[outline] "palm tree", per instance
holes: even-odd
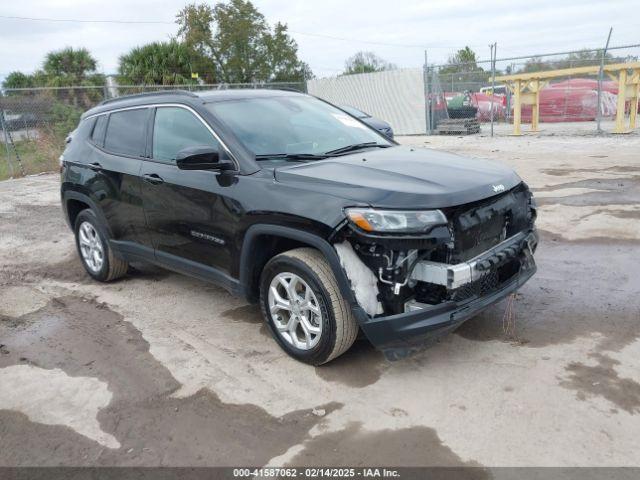
[[[132,49],[130,52],[120,57],[119,62],[119,71],[121,83],[138,84],[169,85],[177,85],[195,83],[191,77],[193,60],[197,53],[190,49],[186,45],[175,40],[167,42],[156,42]]]
[[[83,48],[75,50],[71,46],[62,50],[50,52],[46,55],[43,65],[43,70],[46,75],[55,78],[66,77],[75,80],[79,85],[89,75],[95,73],[97,66],[97,62],[91,55],[87,49]]]

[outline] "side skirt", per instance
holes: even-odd
[[[239,295],[242,290],[238,280],[215,268],[196,262],[163,252],[155,252],[152,248],[140,245],[133,242],[112,240],[109,242],[112,249],[128,262],[136,262],[138,261],[151,263],[167,269],[218,285],[234,295]]]

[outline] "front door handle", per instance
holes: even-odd
[[[89,168],[92,170],[96,171],[100,171],[103,169],[102,165],[98,162],[94,162],[89,164]]]
[[[153,185],[158,185],[164,183],[164,180],[158,175],[154,173],[152,174],[145,174],[143,175],[143,179],[144,181]]]

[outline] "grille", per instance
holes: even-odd
[[[503,265],[492,269],[478,279],[463,286],[457,289],[449,291],[449,300],[460,302],[466,300],[487,295],[499,289],[499,287],[513,277],[519,271],[519,262],[515,260]]]
[[[508,192],[491,198],[485,201],[460,207],[451,213],[452,225],[454,232],[454,248],[449,263],[459,263],[470,259],[480,254],[525,228],[529,222],[528,211],[529,191],[523,183]]]
[[[488,294],[496,290],[499,285],[499,278],[497,272],[491,271],[480,278],[457,289],[450,292],[450,299],[454,301],[460,301],[475,297],[480,297]]]
[[[455,240],[455,249],[457,253],[456,261],[459,262],[468,260],[482,253],[498,244],[504,239],[505,233],[504,229],[506,220],[504,215],[495,215],[489,219],[472,227],[464,231],[460,231]]]

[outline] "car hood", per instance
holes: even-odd
[[[341,197],[356,204],[366,204],[371,206],[387,208],[437,208],[460,205],[487,198],[512,188],[522,181],[517,174],[508,167],[492,162],[424,148],[399,146],[385,149],[367,150],[353,154],[302,164],[277,167],[274,171],[275,181],[300,188]]]

